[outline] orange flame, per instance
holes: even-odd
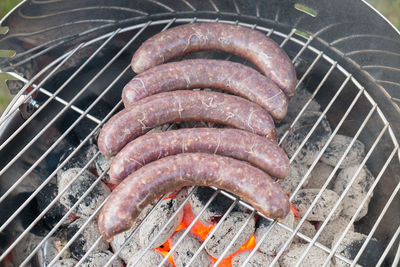
[[[294,205],[290,203],[290,208],[296,218],[299,217],[299,212],[295,209]]]

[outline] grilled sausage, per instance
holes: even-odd
[[[112,183],[119,183],[134,171],[151,162],[170,155],[175,155],[181,153],[195,152],[212,153],[220,155],[227,156],[241,160],[246,161],[263,170],[272,176],[282,179],[286,177],[289,169],[289,161],[287,155],[277,144],[257,135],[244,131],[236,129],[198,128],[194,129],[183,129],[152,133],[142,136],[132,141],[123,148],[116,156],[113,160],[110,169],[109,174]]]
[[[137,101],[147,96],[162,92],[185,89],[202,88],[208,88],[221,89],[243,97],[260,105],[268,111],[276,121],[280,121],[286,116],[287,108],[287,98],[280,88],[268,78],[251,68],[241,64],[228,61],[218,60],[195,59],[169,63],[154,67],[138,75],[129,82],[125,87],[122,94],[122,98],[126,107],[132,105]]]
[[[235,194],[266,216],[272,218],[284,218],[289,211],[289,203],[288,198],[277,183],[272,180],[265,172],[245,162],[230,158],[217,155],[200,153],[187,153],[166,157],[153,162],[139,169],[126,178],[111,194],[101,211],[98,220],[99,231],[109,242],[117,234],[129,229],[143,208],[163,194],[185,186],[197,185],[202,186],[213,186]]]
[[[221,93],[200,91],[190,91],[182,90],[162,93],[150,96],[139,101],[133,106],[127,108],[112,117],[105,125],[99,134],[98,145],[100,151],[104,156],[109,157],[119,152],[127,143],[157,126],[169,123],[183,121],[204,121],[222,124],[249,131],[268,138],[273,141],[277,141],[276,132],[273,121],[269,113],[260,106],[242,98]]]
[[[134,72],[140,73],[150,68],[168,61],[179,56],[192,52],[207,50],[220,50],[238,55],[249,60],[257,66],[261,71],[278,85],[285,93],[289,97],[294,94],[296,79],[296,73],[291,61],[284,51],[271,39],[259,31],[239,26],[223,23],[195,23],[182,25],[159,33],[145,41],[134,54],[131,64]]]

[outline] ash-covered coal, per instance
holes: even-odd
[[[341,242],[336,252],[342,255],[351,260],[355,258],[361,248],[361,247],[366,240],[367,236],[363,234],[351,231],[349,231]],[[358,265],[365,266],[376,266],[376,265],[384,251],[383,247],[380,244],[375,238],[372,238],[366,247],[357,263]],[[349,266],[348,264],[337,258],[335,258],[336,263],[336,267]],[[337,243],[342,233],[336,234],[332,243],[332,247]],[[385,264],[382,265],[385,266]]]
[[[71,254],[74,258],[78,259],[82,258],[84,254],[88,251],[98,238],[101,235],[98,229],[96,222],[90,221],[86,226],[83,231],[79,234],[75,240],[71,245],[69,249]],[[86,219],[81,218],[76,220],[68,226],[67,231],[67,240],[71,240],[77,231],[82,228],[84,223],[86,222]],[[109,244],[102,237],[100,241],[95,248],[97,250],[108,250]]]
[[[263,241],[259,248],[260,251],[266,254],[271,256],[275,254],[279,251],[282,246],[290,236],[292,232],[289,231],[277,224],[269,231],[267,236]],[[271,222],[263,217],[259,217],[256,224],[255,239],[256,243],[259,243],[261,239],[269,228]],[[293,213],[289,212],[282,222],[282,224],[286,225],[292,229],[294,229],[294,225],[295,219]]]
[[[305,165],[300,163],[293,162],[290,164],[290,168],[287,177],[283,179],[277,181],[280,185],[283,190],[288,193],[292,193],[297,187],[305,175],[308,169],[309,168]],[[304,181],[303,187],[307,185],[308,181],[308,179]]]
[[[176,267],[183,267],[187,265],[200,247],[203,242],[197,237],[190,232],[188,232],[181,241],[173,252],[172,256]],[[211,257],[207,254],[204,248],[198,255],[190,266],[197,267],[201,267],[212,266],[211,261]],[[175,246],[180,237],[182,236],[186,229],[184,228],[174,234],[171,240],[171,247]]]
[[[319,103],[314,99],[312,99],[312,93],[309,92],[304,85],[303,83],[297,85],[296,93],[294,95],[290,100],[288,104],[288,110],[287,117],[293,121],[298,115],[303,108],[310,99],[312,100],[310,102],[306,109],[306,111],[321,111],[321,107]]]
[[[15,266],[20,266],[20,265],[25,259],[37,246],[41,241],[43,237],[41,237],[31,233],[27,233],[22,239],[15,247],[12,252],[12,262],[13,262]]]
[[[109,159],[107,159],[101,154],[100,154],[96,157],[95,162],[96,171],[98,175],[98,176],[102,175],[104,172],[108,172],[109,169],[113,159],[113,157]],[[102,179],[109,182],[110,178],[108,174],[108,173],[106,173],[103,177]]]
[[[74,168],[83,168],[94,156],[97,152],[98,150],[96,146],[94,145],[88,144],[83,146],[77,151],[75,153],[65,164],[57,173],[58,176],[62,173],[69,169]],[[71,148],[68,150],[60,157],[59,162],[60,164],[69,156],[75,151],[75,148]],[[88,171],[93,173],[95,171],[96,167],[94,161],[87,167]]]
[[[79,175],[78,175],[81,170],[80,168],[73,168],[64,171],[59,174],[58,179],[58,190],[60,194],[66,187],[67,189],[64,193],[60,199],[60,203],[64,205],[67,209],[71,209],[71,208],[75,203],[89,188],[97,179],[93,174],[85,170]],[[106,185],[100,181],[91,190],[86,196],[73,211],[77,215],[81,217],[87,218],[92,215],[95,211],[102,203],[110,193],[110,189]],[[73,180],[75,181],[67,188],[68,184]],[[78,177],[75,179],[76,175]]]
[[[313,207],[311,211],[307,216],[307,220],[312,221],[324,221],[340,197],[332,190],[326,189],[322,194],[317,202]],[[300,189],[292,201],[292,203],[298,212],[300,217],[304,216],[313,201],[317,195],[321,191],[318,189]],[[339,216],[342,209],[342,204],[340,204],[334,213],[331,219],[335,219]]]
[[[77,266],[75,265],[79,262],[78,261],[72,258],[67,258],[65,259],[59,260],[55,262],[53,266],[56,267],[72,267]]]
[[[227,247],[231,242],[240,229],[244,224],[250,215],[244,212],[231,212],[221,224],[207,243],[205,247],[206,251],[214,258],[219,258]],[[247,224],[236,240],[225,255],[226,258],[231,255],[237,251],[254,233],[255,229],[255,221],[253,215]]]
[[[199,220],[203,225],[208,226],[212,226],[216,224],[219,220],[226,212],[232,204],[233,200],[219,193],[210,204],[200,216]],[[207,187],[198,187],[191,196],[189,200],[193,213],[195,217],[199,215],[201,211],[214,193],[215,191],[214,189]],[[244,211],[243,207],[237,204],[232,211]]]
[[[322,162],[318,162],[314,167],[314,168],[311,172],[307,180],[308,181],[306,186],[304,186],[304,188],[313,189],[319,189],[324,185],[326,181],[332,173],[334,169],[333,167],[327,164]],[[331,182],[329,183],[327,188],[329,189],[333,189],[333,185],[335,180],[336,175],[334,173],[332,179],[331,177]]]
[[[138,262],[138,263],[134,265],[134,264],[139,256],[141,255],[141,250],[136,253],[131,255],[131,258],[127,264],[127,267],[131,267],[135,266],[140,267],[151,267],[158,266],[162,261],[164,257],[161,252],[157,251],[153,249],[149,249]],[[164,267],[172,267],[172,264],[168,261],[167,261],[161,266]]]
[[[368,191],[371,187],[375,179],[368,169],[364,166],[361,170],[356,179],[349,190],[346,194],[343,200],[343,208],[342,215],[350,219],[353,216],[363,200],[366,196]],[[356,172],[360,165],[355,165],[343,169],[338,175],[333,189],[339,196],[343,193],[349,183],[356,173]],[[356,221],[357,221],[364,217],[368,212],[368,206],[369,202],[373,195],[372,193],[368,198],[360,213],[357,215]]]
[[[291,245],[287,251],[287,253],[282,255],[282,256],[279,260],[281,267],[290,267],[295,266],[305,250],[309,244],[296,243]],[[327,253],[318,247],[312,246],[302,262],[300,266],[322,266],[324,263],[328,255]],[[333,266],[330,260],[327,266]]]
[[[315,225],[310,222],[306,220],[305,220],[301,226],[298,232],[310,238],[313,238],[316,232]],[[294,237],[295,242],[306,243],[307,243],[307,241],[300,237],[296,235],[295,239]],[[298,218],[296,219],[295,217],[294,228],[300,223],[300,219]]]
[[[65,245],[67,242],[67,240],[62,240],[56,237],[49,237],[41,246],[39,252],[38,250],[39,262],[40,260],[42,266],[47,266],[55,257],[59,252]],[[71,256],[69,249],[66,249],[64,253],[61,255],[61,259],[66,258],[70,258]]]
[[[291,158],[304,140],[315,124],[323,113],[311,111],[306,111],[299,119],[292,128],[282,143],[282,147],[288,155]],[[320,122],[295,158],[295,161],[309,165],[315,160],[318,154],[329,138],[332,132],[328,121],[325,116]]]
[[[344,154],[344,153],[349,146],[353,138],[348,136],[340,135],[335,135],[325,151],[320,160],[325,163],[334,167],[338,164],[340,159]],[[340,168],[344,168],[359,164],[361,163],[365,156],[365,147],[363,143],[357,140],[356,139],[354,143],[348,153],[344,159],[341,163]]]
[[[335,236],[339,233],[343,233],[343,232],[347,226],[349,224],[350,220],[340,216],[334,220],[330,220],[324,228],[317,240],[317,241],[326,246],[329,248],[330,247]],[[319,230],[319,226],[323,223],[321,221],[317,226],[317,230]],[[354,230],[354,226],[352,225],[350,229],[352,231]]]
[[[269,266],[269,264],[273,262],[274,257],[263,253],[258,251],[256,251],[246,265],[246,267],[260,267]],[[244,250],[235,255],[232,259],[232,267],[238,267],[242,266],[250,254],[252,250]],[[278,262],[277,264],[273,266],[280,266]]]
[[[81,266],[84,267],[102,267],[106,265],[108,261],[112,258],[113,254],[113,253],[107,250],[101,251],[102,250],[98,250],[90,253],[90,254],[83,262]],[[124,263],[121,259],[117,257],[111,264],[110,266],[113,267],[124,267]]]

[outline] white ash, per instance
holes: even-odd
[[[68,242],[65,240],[61,240],[58,238],[54,237],[50,237],[42,244],[39,251],[38,252],[39,258],[42,266],[47,266],[54,258],[65,245]],[[70,258],[71,256],[69,250],[70,249],[66,249],[64,253],[61,256],[62,260],[64,258]]]
[[[212,226],[216,224],[219,220],[226,212],[234,201],[220,193],[219,193],[210,204],[199,217],[199,221],[206,226]],[[199,215],[201,211],[214,193],[215,191],[214,189],[207,187],[198,187],[191,196],[189,200],[193,213],[195,217]],[[244,211],[244,208],[240,205],[236,205],[232,211]]]
[[[258,251],[256,251],[246,265],[246,267],[260,267],[269,266],[269,265],[274,259],[274,257],[263,253]],[[235,255],[232,259],[232,267],[238,267],[242,266],[250,254],[252,250],[244,250]],[[278,262],[277,264],[273,266],[280,266]]]
[[[343,232],[349,223],[351,221],[341,216],[334,220],[330,220],[324,228],[321,233],[317,240],[319,242],[329,248],[331,245],[334,238],[336,234],[340,233],[344,233]],[[354,226],[352,224],[350,230],[352,231],[354,230]],[[323,223],[322,222],[318,225],[317,226],[317,230],[319,230],[319,226]]]
[[[350,218],[354,215],[356,211],[367,194],[368,191],[371,187],[375,179],[368,169],[364,166],[361,170],[356,179],[349,190],[346,194],[343,200],[343,208],[342,215],[346,217]],[[340,196],[344,191],[356,172],[360,165],[354,165],[356,166],[351,166],[344,169],[338,174],[334,187],[334,191]],[[356,221],[357,221],[364,217],[368,212],[368,206],[369,202],[373,195],[373,192],[368,198],[360,213],[357,215]]]
[[[112,258],[114,254],[107,250],[105,251],[95,251],[91,252],[89,256],[84,260],[81,266],[84,267],[102,267],[106,265],[108,261]],[[124,267],[124,263],[123,262],[120,258],[116,257],[113,261],[110,266],[113,267]]]
[[[138,262],[138,263],[134,265],[135,262],[140,255],[141,255],[142,251],[139,251],[135,254],[131,255],[131,257],[128,263],[127,262],[127,267],[131,267],[135,266],[140,267],[152,267],[157,266],[163,261],[164,257],[161,252],[157,251],[153,249],[149,249]],[[168,261],[167,261],[161,266],[166,267],[172,267],[172,264]]]
[[[327,189],[326,188],[308,215],[306,220],[313,221],[324,221],[338,200],[339,198],[338,194],[331,190]],[[317,195],[321,191],[318,189],[300,189],[292,201],[292,203],[295,207],[295,209],[299,212],[299,216],[302,218],[305,214],[313,201]],[[342,210],[342,202],[337,208],[331,218],[333,220],[337,218]]]
[[[81,217],[87,218],[91,216],[94,212],[102,203],[110,193],[110,189],[106,185],[100,181],[96,184],[86,196],[73,211],[77,215]],[[88,189],[97,179],[94,175],[86,170],[85,169],[73,183],[72,183],[61,197],[59,202],[64,205],[67,209],[71,209],[71,208],[75,203]],[[61,173],[58,177],[58,189],[59,193],[67,187],[68,183],[74,179],[82,169],[78,168],[73,168],[65,171]]]
[[[313,189],[318,189],[322,188],[326,181],[332,173],[334,169],[333,167],[329,165],[322,162],[318,162],[314,167],[314,168],[311,172],[307,180],[308,182],[306,186],[304,186],[304,188]],[[333,189],[333,185],[335,180],[336,175],[334,173],[332,179],[331,177],[331,182],[329,183],[327,188],[329,189]]]
[[[349,231],[341,242],[336,252],[351,260],[353,260],[358,253],[361,247],[366,240],[367,236],[363,234],[351,231]],[[384,250],[378,241],[373,237],[369,242],[362,254],[357,263],[363,266],[376,266],[376,265]],[[350,265],[335,257],[336,266],[339,267],[346,266]],[[332,247],[337,243],[342,233],[338,233],[334,238],[332,243]]]
[[[291,159],[294,155],[294,154],[306,137],[322,114],[323,113],[311,111],[306,111],[302,115],[289,132],[289,133],[283,141],[282,143],[282,147],[286,152]],[[300,151],[296,156],[295,161],[309,165],[311,165],[316,158],[318,154],[329,138],[332,132],[328,121],[325,116],[324,116],[306,142]]]
[[[317,230],[316,230],[314,225],[310,222],[306,220],[305,220],[301,226],[298,232],[310,238],[313,238]],[[307,243],[309,242],[300,237],[296,235],[295,239],[293,239],[297,242],[303,243]],[[296,228],[300,221],[300,219],[295,219],[295,227],[293,228]]]
[[[212,237],[210,238],[205,247],[206,251],[214,258],[219,258],[227,247],[231,242],[240,229],[244,224],[250,215],[243,212],[231,212],[221,224]],[[255,224],[254,215],[252,217],[231,247],[225,255],[226,258],[231,255],[237,251],[254,233],[255,229]]]
[[[96,222],[90,221],[83,230],[77,237],[71,245],[70,248],[71,255],[75,258],[79,259],[88,251],[98,238],[101,235],[98,229]],[[76,232],[82,228],[84,223],[86,223],[86,219],[81,218],[76,220],[68,226],[67,231],[67,239],[70,240],[72,239]],[[98,250],[108,250],[109,245],[103,237],[94,249]]]
[[[12,251],[12,260],[15,266],[19,266],[25,259],[41,241],[43,237],[41,237],[31,233],[27,233],[22,239],[15,247]]]
[[[300,182],[304,177],[308,169],[309,168],[305,165],[300,163],[292,162],[290,165],[289,171],[287,176],[285,179],[281,179],[277,181],[280,185],[283,190],[288,193],[291,193],[296,189]],[[304,183],[303,186],[306,186],[308,182],[308,178]]]
[[[141,227],[139,231],[139,237],[140,243],[142,247],[146,247],[166,224],[167,222],[178,209],[182,202],[179,200],[170,198],[161,200],[161,204],[156,208],[153,211],[150,215],[144,222]],[[151,247],[155,248],[161,245],[174,233],[176,229],[179,225],[182,220],[183,214],[183,207],[174,217],[174,218],[167,226],[154,242],[152,243]]]
[[[98,151],[97,147],[94,145],[84,145],[77,151],[75,153],[66,163],[57,173],[57,176],[59,176],[64,172],[69,169],[76,168],[83,168],[95,155]],[[71,148],[68,150],[60,157],[59,161],[60,165],[69,155],[75,151],[75,148]],[[94,172],[96,169],[95,163],[93,160],[86,169],[90,172]]]
[[[288,103],[288,111],[287,116],[293,120],[294,120],[303,108],[308,101],[312,98],[312,93],[309,92],[303,84],[300,84],[296,90],[294,96],[292,97]],[[308,111],[321,111],[321,107],[318,102],[313,99],[312,99],[306,109]]]
[[[295,266],[308,246],[308,244],[295,243],[287,249],[287,253],[282,256],[279,260],[281,267],[290,267]],[[328,255],[327,253],[318,247],[312,246],[305,257],[300,266],[322,266],[324,263]],[[326,266],[332,266],[331,260]]]
[[[344,153],[349,146],[353,138],[348,136],[340,135],[335,135],[325,151],[320,160],[325,163],[335,167],[339,162],[340,158],[344,155]],[[363,143],[357,140],[356,139],[354,143],[348,153],[344,159],[341,163],[340,168],[345,168],[354,165],[360,164],[365,156],[365,147]]]
[[[114,157],[107,159],[101,154],[100,154],[96,157],[95,161],[96,171],[99,177],[100,176],[104,173],[104,172],[108,172],[109,169],[111,164]],[[109,182],[110,178],[108,174],[108,173],[106,173],[103,177],[102,179]]]
[[[56,261],[53,266],[56,267],[72,267],[77,266],[75,265],[79,262],[78,261],[72,258],[66,258],[68,259],[64,259]],[[44,266],[48,266],[46,265],[41,265]]]
[[[260,251],[265,253],[268,255],[272,255],[278,252],[282,246],[290,236],[292,232],[289,231],[277,224],[269,231],[267,236],[263,241],[259,248]],[[271,222],[263,217],[259,217],[256,225],[255,238],[256,243],[259,243],[261,239],[268,229]],[[288,214],[282,222],[282,224],[286,225],[292,229],[294,228],[294,223],[295,219],[293,213],[289,212]]]
[[[181,241],[173,252],[172,256],[176,267],[183,267],[187,265],[200,247],[203,242],[197,237],[190,232],[188,232]],[[198,255],[190,266],[196,267],[212,266],[210,257],[204,249],[198,254]],[[171,240],[171,249],[187,229],[184,228],[174,234]]]

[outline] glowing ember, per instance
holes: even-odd
[[[292,211],[295,217],[299,217],[299,213],[298,212],[295,208],[293,204],[290,203],[290,208]]]

